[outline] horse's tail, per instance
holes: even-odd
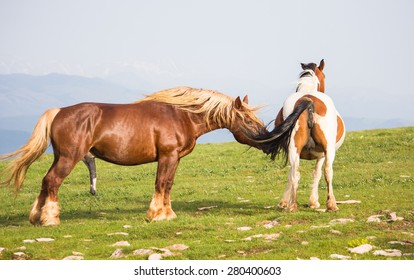
[[[26,144],[14,152],[1,156],[0,155],[0,160],[8,159],[14,157],[6,168],[1,174],[0,178],[4,176],[5,180],[0,183],[2,185],[9,186],[13,183],[16,193],[18,192],[25,178],[27,171],[31,164],[37,160],[45,151],[49,144],[51,125],[56,115],[60,110],[59,108],[54,108],[46,111],[39,119],[34,129],[30,138]]]
[[[306,98],[302,98],[298,100],[292,113],[281,123],[277,126],[271,131],[260,134],[254,137],[256,141],[265,153],[271,155],[271,159],[274,160],[277,155],[282,152],[285,160],[285,164],[287,163],[288,151],[292,132],[296,125],[296,123],[299,118],[304,111],[307,110],[308,126],[313,126],[313,114],[314,108],[312,99]]]

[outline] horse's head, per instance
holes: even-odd
[[[305,70],[309,69],[314,71],[319,80],[319,84],[318,89],[319,92],[325,92],[325,75],[323,72],[324,67],[325,65],[324,60],[323,58],[320,62],[319,66],[316,65],[318,64],[313,63],[309,63],[307,64],[301,63],[301,66],[303,70]]]
[[[232,133],[235,139],[240,143],[255,147],[261,149],[257,142],[253,141],[253,136],[263,133],[267,131],[263,123],[255,114],[255,109],[249,108],[248,103],[248,96],[244,96],[243,102],[238,96],[233,102],[234,116],[229,129]]]

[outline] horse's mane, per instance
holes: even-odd
[[[319,83],[319,80],[314,71],[309,69],[307,69],[302,72],[301,71],[297,85],[296,92],[310,92],[317,91]]]
[[[213,90],[199,89],[188,87],[177,87],[160,91],[147,96],[142,100],[135,102],[136,103],[147,101],[152,101],[164,103],[172,105],[180,109],[193,113],[204,113],[206,122],[209,126],[211,121],[215,122],[221,127],[230,127],[238,115],[244,122],[246,115],[256,121],[261,122],[256,116],[254,112],[258,110],[258,108],[251,108],[244,104],[242,105],[245,110],[236,110],[233,105],[234,103],[234,98]]]

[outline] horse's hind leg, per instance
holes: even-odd
[[[333,164],[335,156],[335,147],[330,147],[328,146],[326,153],[325,175],[325,179],[327,184],[328,192],[327,200],[326,204],[328,212],[329,211],[336,211],[340,209],[337,206],[336,200],[333,191],[333,186],[332,182],[333,178]]]
[[[311,192],[308,204],[310,208],[318,208],[320,207],[318,192],[318,188],[319,184],[322,174],[322,167],[325,160],[325,157],[323,157],[316,160],[315,168],[313,174],[313,182],[311,188]]]
[[[96,190],[97,176],[96,170],[95,157],[90,153],[88,153],[82,160],[88,168],[90,177],[90,193],[94,195],[96,194]]]
[[[47,174],[43,179],[41,192],[35,201],[30,212],[29,221],[35,225],[45,225],[43,226],[57,225],[60,223],[59,214],[60,212],[58,204],[58,189],[65,177],[69,175],[76,163],[76,162],[68,158],[60,157],[55,160]]]

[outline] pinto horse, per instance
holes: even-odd
[[[154,194],[147,213],[148,220],[174,219],[176,215],[171,207],[170,194],[177,167],[181,158],[191,153],[199,136],[216,129],[225,128],[231,131],[236,140],[240,143],[260,148],[258,144],[246,136],[245,132],[255,135],[266,130],[261,120],[256,117],[255,109],[248,106],[247,95],[242,101],[239,96],[235,99],[215,91],[183,87],[179,87],[152,94],[140,101],[130,104],[81,103],[70,107],[50,109],[40,117],[28,142],[19,150],[1,157],[0,159],[15,157],[4,171],[7,177],[4,184],[9,185],[13,184],[17,192],[21,188],[28,167],[42,155],[51,141],[54,153],[54,161],[42,182],[42,188],[31,209],[29,220],[33,225],[56,225],[60,224],[58,200],[58,190],[62,182],[80,160],[96,157],[115,164],[124,165],[137,165],[158,161],[158,166]]]
[[[273,161],[279,152],[283,151],[285,158],[290,164],[290,169],[287,186],[282,199],[278,205],[279,208],[285,208],[289,211],[296,211],[298,207],[296,194],[300,178],[299,167],[299,159],[316,160],[316,165],[313,174],[313,181],[308,205],[312,208],[319,208],[318,193],[318,187],[322,172],[322,167],[325,161],[325,178],[327,185],[328,193],[326,205],[328,211],[337,211],[338,209],[333,191],[332,181],[333,177],[333,164],[336,151],[343,143],[345,136],[345,127],[342,119],[337,111],[331,98],[324,93],[325,88],[324,60],[322,60],[318,67],[315,63],[301,64],[302,70],[295,93],[288,97],[285,101],[275,120],[275,130],[265,133],[256,137],[265,152],[271,155]],[[301,108],[305,108],[290,130],[283,134],[280,133],[280,126],[294,113],[300,112]]]

